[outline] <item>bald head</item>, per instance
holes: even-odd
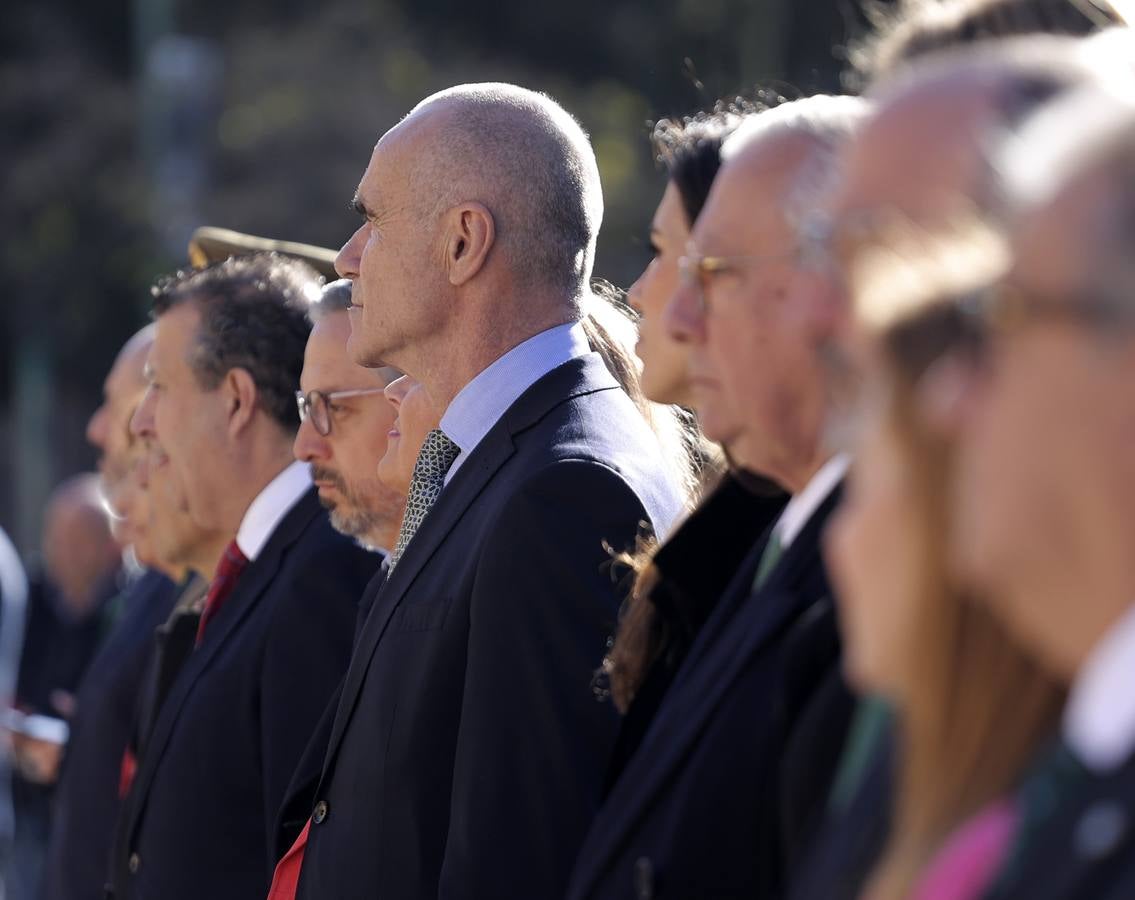
[[[78,617],[84,613],[93,589],[118,563],[119,550],[112,536],[107,516],[102,503],[98,478],[92,474],[83,474],[71,478],[59,485],[51,496],[45,510],[42,549],[45,567],[52,579],[60,588],[69,609]]]
[[[526,286],[554,288],[576,296],[587,286],[593,264],[595,244],[604,211],[598,166],[588,138],[578,123],[557,103],[545,95],[510,84],[490,83],[457,86],[425,98],[391,133],[406,132],[428,136],[410,176],[414,193],[436,212],[469,200],[484,203],[494,218],[497,244],[516,279]]]
[[[110,490],[123,478],[128,468],[128,454],[133,440],[129,430],[130,419],[146,388],[145,364],[154,336],[154,325],[150,324],[138,331],[127,341],[119,352],[103,385],[103,400],[90,419],[87,428],[87,440],[100,451],[98,465],[105,489]]]
[[[507,84],[463,85],[428,97],[378,141],[357,189],[354,205],[365,221],[339,252],[335,265],[340,275],[353,281],[349,353],[354,362],[369,367],[394,366],[424,384],[434,403],[443,408],[462,386],[492,361],[533,335],[554,326],[579,319],[592,268],[597,234],[602,218],[602,197],[596,160],[583,129],[559,106],[545,95]]]

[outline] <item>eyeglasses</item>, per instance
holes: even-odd
[[[752,256],[748,255],[728,256],[718,256],[698,255],[692,252],[692,248],[687,248],[687,255],[678,258],[679,275],[685,284],[696,287],[700,312],[707,311],[707,295],[709,286],[714,277],[734,272],[747,266],[761,265],[795,259],[798,254],[796,250],[790,253],[773,256]]]
[[[1023,290],[1015,285],[1002,282],[968,294],[959,300],[959,304],[965,313],[975,318],[988,334],[1003,336],[1018,332],[1030,323],[1045,321],[1087,326],[1108,331],[1131,327],[1135,322],[1135,306],[1121,294],[1111,296],[1101,292],[1076,296],[1049,296]]]
[[[295,392],[298,411],[301,423],[310,419],[318,434],[325,437],[331,434],[333,406],[338,400],[355,397],[367,396],[382,393],[386,389],[382,387],[348,390],[325,393],[316,389],[305,394],[301,391]]]

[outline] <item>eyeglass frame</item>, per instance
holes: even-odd
[[[683,283],[696,286],[699,304],[699,311],[703,314],[708,311],[706,278],[736,270],[743,265],[757,265],[795,259],[799,257],[799,247],[788,253],[772,256],[738,255],[724,256],[704,255],[691,252],[694,248],[687,246],[686,253],[677,260],[679,276]]]
[[[331,408],[332,403],[338,400],[354,397],[367,396],[385,392],[384,386],[371,388],[353,389],[330,392],[315,390],[305,393],[299,390],[294,391],[301,424],[311,418],[312,424],[318,434],[323,437],[329,437],[332,431],[333,418]],[[322,399],[322,408],[327,412],[326,430],[322,427],[314,410],[317,406],[312,402],[311,397],[318,397]]]
[[[1002,336],[1018,332],[1027,324],[1043,321],[1061,322],[1106,330],[1125,324],[1130,328],[1135,322],[1135,309],[1124,309],[1131,304],[1124,297],[1112,298],[1102,294],[1087,294],[1074,299],[1047,296],[1025,290],[1009,282],[999,282],[968,293],[957,302],[968,315],[975,318],[990,335]]]

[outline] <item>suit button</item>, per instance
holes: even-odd
[[[634,863],[634,886],[636,900],[651,900],[654,896],[654,868],[651,860],[646,857],[641,857]]]
[[[128,869],[131,874],[137,874],[140,868],[141,862],[139,855],[136,853],[132,853],[128,860]]]
[[[1075,832],[1075,846],[1079,858],[1095,861],[1102,861],[1119,849],[1128,829],[1127,816],[1122,807],[1111,801],[1100,801],[1089,807],[1077,824]]]
[[[317,825],[323,823],[327,817],[329,812],[329,807],[326,801],[320,800],[315,805],[312,816],[313,823]]]

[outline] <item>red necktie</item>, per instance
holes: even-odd
[[[196,645],[200,646],[207,626],[231,592],[243,569],[248,565],[248,561],[234,539],[228,545],[218,564],[216,572],[206,595],[197,631]]]
[[[302,867],[311,822],[309,818],[300,834],[292,846],[276,866],[267,900],[295,900],[299,877]]]

